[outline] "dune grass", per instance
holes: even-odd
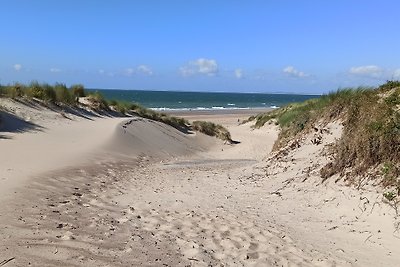
[[[389,166],[386,177],[382,183],[386,186],[394,185],[400,173],[400,81],[389,81],[378,88],[372,88],[364,87],[344,89],[301,103],[295,103],[268,113],[262,114],[250,119],[255,120],[255,127],[260,127],[267,122],[271,121],[281,126],[281,131],[273,149],[278,149],[284,146],[291,140],[298,138],[311,131],[316,123],[325,123],[340,119],[344,126],[342,136],[334,148],[335,158],[332,162],[321,169],[321,176],[325,179],[337,173],[343,173],[350,168],[355,176],[364,174],[372,168],[382,165]]]
[[[104,97],[100,92],[96,91],[92,93],[91,93],[86,96],[90,104],[90,108],[98,112],[104,111],[108,111],[110,110],[109,105],[105,98]],[[85,95],[86,95],[86,93],[82,94]]]
[[[201,121],[196,121],[191,124],[185,119],[169,115],[161,112],[157,112],[150,109],[144,107],[136,103],[132,103],[120,101],[112,100],[107,103],[117,111],[125,114],[126,113],[130,114],[134,113],[141,117],[146,118],[164,123],[173,127],[179,130],[184,131],[192,130],[200,132],[210,136],[214,136],[224,141],[232,142],[231,135],[227,129],[220,125],[209,122]]]
[[[197,122],[191,126],[187,120],[149,109],[138,104],[122,101],[106,100],[99,91],[87,93],[82,84],[75,84],[68,88],[65,84],[57,83],[54,85],[34,81],[27,85],[19,83],[15,83],[11,85],[0,86],[0,97],[7,97],[15,99],[22,98],[42,100],[45,103],[51,103],[57,105],[61,105],[74,106],[78,105],[78,101],[79,97],[86,97],[89,108],[97,112],[108,111],[113,110],[125,115],[131,115],[135,114],[142,117],[167,124],[181,131],[187,131],[191,129],[202,132],[211,136],[215,136],[225,141],[231,141],[230,133],[223,126],[205,122]]]
[[[9,97],[14,99],[21,98],[36,99],[44,101],[45,103],[62,104],[72,105],[76,102],[75,97],[80,95],[76,91],[76,85],[72,85],[69,89],[65,84],[59,83],[52,85],[45,83],[41,83],[34,81],[27,85],[19,83],[15,83],[11,85],[6,85],[0,86],[0,97]],[[80,85],[78,85],[82,91],[84,93],[84,88]]]
[[[214,136],[222,140],[227,142],[232,143],[232,140],[230,132],[224,127],[222,125],[211,123],[213,122],[201,121],[194,121],[192,124],[192,129],[200,132],[210,136]]]

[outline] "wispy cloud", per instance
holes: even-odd
[[[15,71],[20,71],[22,69],[22,65],[20,64],[15,64],[13,67]]]
[[[362,66],[354,67],[350,68],[349,73],[353,75],[364,76],[364,77],[379,78],[384,74],[384,70],[381,68],[375,65],[364,65],[366,66]]]
[[[236,78],[239,79],[243,78],[243,71],[240,69],[236,69],[234,72]]]
[[[54,73],[58,73],[61,72],[61,69],[57,68],[50,68],[50,72]]]
[[[137,74],[147,75],[149,76],[153,74],[153,72],[151,68],[149,66],[145,65],[139,65],[139,66],[132,68],[127,68],[124,70],[124,74],[128,76],[131,76]]]
[[[149,75],[149,76],[153,74],[153,72],[151,68],[149,66],[145,65],[139,65],[137,68],[137,72],[140,73],[147,75]]]
[[[187,65],[180,68],[180,71],[181,75],[185,76],[189,76],[195,74],[202,74],[210,76],[215,76],[218,72],[218,65],[216,61],[217,60],[211,59],[199,58],[199,59],[192,61],[190,61]]]
[[[133,76],[131,75],[135,74],[135,69],[131,68],[127,68],[124,70],[124,74],[128,76]]]
[[[284,68],[283,71],[285,74],[291,76],[291,77],[302,78],[310,76],[310,75],[296,69],[292,66],[288,66]]]

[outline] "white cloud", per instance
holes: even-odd
[[[210,76],[215,76],[218,72],[218,65],[216,61],[217,60],[211,59],[199,58],[199,59],[189,62],[187,65],[180,68],[180,71],[183,76],[189,76],[195,74],[202,74]]]
[[[50,72],[54,73],[58,73],[61,72],[61,69],[55,68],[50,68]]]
[[[380,68],[380,67],[373,65],[365,65],[367,66],[362,66],[354,67],[350,68],[349,73],[355,75],[363,76],[367,76],[375,78],[380,77],[383,73],[383,69]]]
[[[126,68],[124,72],[127,76],[131,76],[135,73],[135,69],[131,68]]]
[[[201,73],[209,75],[215,75],[218,71],[218,66],[216,61],[212,59],[207,59],[201,58],[192,63],[198,67],[198,72]]]
[[[236,69],[234,72],[236,78],[239,79],[243,78],[243,73],[241,69]]]
[[[100,74],[105,74],[105,70],[101,69],[99,69],[98,72]]]
[[[151,76],[153,73],[153,72],[149,66],[144,65],[140,65],[134,68],[127,68],[124,70],[124,74],[128,76],[131,76],[137,74],[142,74]]]
[[[193,69],[187,66],[183,66],[185,67],[181,67],[180,70],[179,68],[181,75],[186,77],[187,76],[193,75],[196,72]]]
[[[22,69],[22,65],[20,64],[15,64],[13,67],[15,71],[20,71]]]
[[[137,72],[145,74],[150,76],[151,74],[152,76],[153,72],[150,67],[149,67],[145,65],[139,65],[137,68]]]
[[[283,72],[288,75],[294,77],[302,78],[310,76],[309,75],[301,71],[299,71],[292,66],[287,66],[287,67],[283,69]]]

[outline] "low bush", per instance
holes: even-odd
[[[90,108],[97,111],[108,111],[109,109],[108,103],[107,102],[103,96],[102,94],[97,91],[93,93],[90,93],[87,97],[87,98],[90,103]]]
[[[78,97],[85,97],[86,95],[85,89],[83,85],[81,84],[75,84],[76,85],[72,85],[70,88],[71,91],[73,96]]]
[[[65,84],[57,83],[56,83],[54,87],[54,89],[56,96],[56,101],[60,103],[71,104],[75,103],[74,102],[74,99],[72,95],[70,89],[69,91]]]
[[[205,134],[210,136],[214,136],[220,139],[228,142],[232,142],[232,139],[229,131],[221,125],[212,123],[213,122],[199,121],[194,121],[191,126],[193,130],[198,131]]]
[[[4,97],[9,97],[15,99],[15,98],[24,97],[22,96],[26,95],[26,86],[22,84],[18,83],[14,83],[16,84],[5,86],[1,86],[1,88],[0,95]]]
[[[188,128],[189,122],[185,119],[167,115],[168,114],[157,112],[155,111],[144,107],[136,103],[130,103],[128,106],[128,112],[131,111],[142,117],[157,121],[167,124],[179,130],[184,130],[185,132]]]

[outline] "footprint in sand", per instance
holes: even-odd
[[[316,256],[307,254],[296,246],[292,240],[270,226],[260,226],[246,218],[237,217],[231,214],[211,213],[207,214],[203,214],[196,212],[175,212],[171,213],[167,211],[129,209],[125,211],[125,222],[129,221],[128,217],[133,218],[139,214],[143,216],[139,223],[140,228],[150,232],[157,238],[169,237],[173,239],[184,258],[190,261],[193,266],[205,266],[223,264],[227,266],[295,266],[299,265],[308,266],[313,266],[313,258]],[[332,264],[325,262],[328,265]]]

